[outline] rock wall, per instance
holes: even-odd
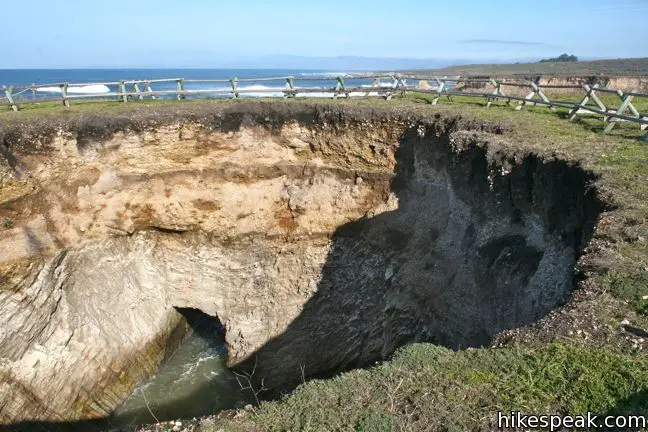
[[[408,113],[301,104],[224,103],[213,109],[181,111],[163,110],[137,114],[46,119],[0,126],[4,160],[0,166],[0,284],[0,422],[85,419],[106,416],[136,385],[155,371],[186,326],[174,307],[190,307],[218,317],[225,327],[231,365],[242,368],[257,366],[255,379],[264,379],[272,394],[290,388],[302,375],[315,376],[366,364],[384,357],[405,342],[427,340],[458,348],[486,344],[499,331],[532,322],[568,298],[572,286],[573,266],[600,210],[588,174],[564,161],[500,152],[495,137],[503,132],[501,126],[448,118],[427,119]]]

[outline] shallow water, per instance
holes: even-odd
[[[189,418],[216,413],[222,410],[241,406],[245,404],[245,399],[233,374],[226,366],[226,348],[222,328],[217,320],[195,311],[184,313],[193,329],[191,334],[151,380],[135,390],[123,404],[115,411],[109,422],[116,426],[133,425],[185,418]]]

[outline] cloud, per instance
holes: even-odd
[[[536,42],[505,40],[481,39],[471,39],[469,40],[463,40],[459,43],[466,44],[481,44],[498,45],[521,46],[541,46],[550,48],[554,48],[556,47],[545,43]]]

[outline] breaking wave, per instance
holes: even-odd
[[[107,86],[102,84],[92,85],[80,86],[68,87],[67,93],[82,94],[103,94],[110,93],[111,89]],[[52,93],[61,93],[62,89],[59,87],[53,87],[40,87],[36,89],[37,92]]]
[[[349,77],[354,76],[350,73],[344,72],[304,72],[299,74],[301,76],[320,77],[318,76],[327,77]]]

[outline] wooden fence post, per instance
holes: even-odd
[[[444,87],[444,91],[446,94],[446,98],[448,101],[452,101],[451,97],[448,93],[448,85],[446,83],[446,78],[443,79]],[[456,81],[455,84],[456,86]]]
[[[501,83],[498,82],[493,79],[490,79],[490,82],[495,88],[493,92],[494,97],[488,96],[487,98],[487,102],[486,106],[487,108],[491,106],[492,102],[497,99],[498,96],[506,96],[501,90]],[[510,103],[510,100],[506,103]]]
[[[387,91],[389,92],[385,93],[385,100],[387,101],[391,101],[393,96],[393,92],[391,91]],[[398,86],[398,82],[396,78],[392,76],[392,87],[395,88]],[[380,86],[380,82],[378,79],[378,86]]]
[[[399,85],[401,89],[403,89],[407,86],[406,85],[405,79],[399,77],[396,81],[396,87],[399,87]]]
[[[293,98],[297,95],[294,92],[295,88],[294,83],[294,78],[292,77],[287,77],[286,80],[286,90],[288,91],[284,91],[284,98]]]
[[[239,94],[237,90],[238,86],[238,81],[237,77],[235,77],[229,80],[232,88],[233,98],[235,99],[239,97]]]
[[[12,110],[17,112],[18,111],[18,107],[15,103],[12,94],[13,90],[13,86],[8,86],[10,87],[3,87],[4,89],[5,97],[7,98]]]
[[[549,107],[552,111],[555,111],[555,107],[551,103],[551,102],[542,91],[537,83],[531,82],[530,84],[532,91],[525,97],[523,101],[519,101],[516,110],[521,110],[523,106],[529,103],[533,103],[535,106],[534,96],[538,95],[542,101],[547,103]]]
[[[641,118],[641,115],[631,102],[628,103],[628,108],[632,113],[632,114],[638,118]],[[619,90],[617,90],[617,94],[623,99],[623,92]],[[634,90],[629,93],[638,93],[638,90]],[[648,127],[648,125],[642,125],[643,128]]]
[[[144,86],[145,89],[147,93],[151,93],[153,92],[152,88],[151,83],[147,81]],[[152,94],[151,95],[151,99],[155,100],[156,98],[156,96]]]
[[[437,104],[442,92],[445,91],[445,79],[441,80],[435,76],[434,79],[436,80],[437,84],[437,93],[435,97],[432,102],[432,106]]]
[[[535,95],[535,91],[533,91],[523,98],[526,100],[520,100],[517,105],[515,109],[519,111],[522,110],[523,106],[527,103],[527,101],[533,99],[531,98]]]
[[[607,111],[606,106],[601,102],[596,93],[596,89],[598,88],[598,84],[595,84],[591,87],[584,83],[583,88],[587,94],[583,98],[578,105],[571,109],[569,113],[570,118],[569,119],[570,121],[574,121],[579,111],[580,107],[585,105],[589,102],[590,98],[592,99],[601,111]]]
[[[60,86],[61,90],[63,104],[65,107],[69,107],[71,105],[70,104],[67,93],[69,84],[68,82],[64,83]]]
[[[632,95],[626,95],[625,98],[620,90],[617,90],[617,95],[621,96],[622,102],[616,112],[618,114],[622,116],[631,104],[633,97]],[[616,125],[619,120],[614,118],[609,118],[607,121],[609,122],[603,132],[605,134],[610,132]]]
[[[405,93],[406,84],[405,83],[404,79],[400,77],[395,77],[394,80],[394,87],[398,89],[399,87],[400,89],[401,95]]]
[[[118,99],[120,95],[121,97],[123,102],[127,104],[128,98],[126,91],[125,81],[121,80],[118,86],[118,91],[119,91],[118,95]]]
[[[550,104],[548,106],[551,111],[556,111],[556,109],[548,98],[541,89],[538,84],[534,83],[533,82],[533,86],[536,91],[536,92],[541,99],[548,104]]]
[[[186,97],[184,94],[185,89],[184,82],[184,78],[181,78],[177,80],[177,99],[180,100],[185,99]]]
[[[138,83],[136,82],[134,83],[133,84],[133,90],[136,94],[137,92],[137,98],[140,100],[144,99],[143,98],[143,94],[142,96],[141,91]]]
[[[345,94],[347,98],[349,97],[349,93],[344,91],[346,90],[345,83],[343,77],[339,76],[338,75],[334,94],[333,98],[336,99],[338,98],[339,92],[345,92]]]
[[[35,100],[36,98],[36,83],[32,83],[32,89],[31,87],[32,96],[32,100]]]
[[[371,88],[375,88],[380,87],[380,79],[378,78],[374,78],[371,85]],[[365,97],[369,97],[371,93],[371,90],[369,90],[365,93]]]

